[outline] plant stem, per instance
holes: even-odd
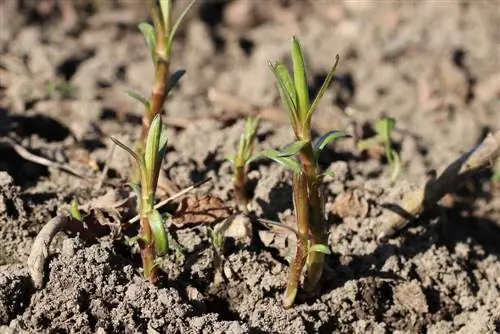
[[[307,194],[309,213],[308,229],[309,229],[309,247],[316,244],[327,244],[327,235],[324,226],[324,212],[318,187],[317,166],[311,142],[309,139],[309,143],[304,146],[299,153],[298,157],[307,180]],[[310,291],[315,288],[322,275],[324,264],[324,254],[319,252],[310,252],[307,257],[306,269],[304,287],[306,291]]]
[[[307,182],[304,172],[294,173],[292,182],[293,192],[293,200],[298,229],[296,251],[295,257],[292,263],[291,262],[287,285],[283,299],[284,307],[287,308],[293,304],[296,296],[300,280],[301,273],[306,261],[307,247],[308,224],[309,212]]]
[[[246,194],[246,179],[245,166],[243,165],[241,166],[239,165],[235,167],[235,172],[233,182],[236,200],[239,206],[245,211],[247,211],[248,198]]]
[[[154,285],[158,280],[158,273],[154,261],[155,257],[155,253],[153,240],[151,228],[148,220],[147,215],[141,215],[140,222],[140,233],[139,244],[142,262],[143,264],[144,277],[148,279]]]

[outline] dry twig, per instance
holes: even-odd
[[[463,180],[491,165],[496,158],[500,155],[500,129],[497,132],[491,133],[476,147],[463,155],[446,167],[442,173],[437,178],[429,180],[423,187],[407,194],[403,199],[399,205],[387,205],[388,210],[382,218],[384,222],[380,230],[378,237],[379,240],[383,241],[408,225],[409,222],[416,218],[425,210],[433,206],[443,197],[448,193],[453,192]]]

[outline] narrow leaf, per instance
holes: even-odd
[[[117,139],[113,137],[111,137],[111,140],[117,145],[131,155],[137,163],[141,169],[144,168],[145,168],[144,161],[140,156],[127,146],[123,143]]]
[[[319,244],[315,244],[310,247],[309,248],[309,252],[317,252],[325,254],[331,254],[331,250],[330,249],[327,245]]]
[[[147,137],[146,141],[145,152],[145,161],[146,169],[151,177],[155,171],[156,159],[160,145],[161,130],[161,115],[157,114],[153,119],[150,126]]]
[[[156,45],[155,32],[153,26],[148,23],[143,22],[138,25],[139,29],[142,33],[145,39],[148,46],[153,63],[156,63]]]
[[[163,24],[167,31],[170,29],[171,24],[172,4],[172,0],[159,0],[160,10],[162,17]]]
[[[151,228],[152,233],[153,237],[156,255],[160,256],[165,254],[168,249],[168,239],[164,224],[161,216],[157,210],[153,210],[148,213],[148,221]]]
[[[280,156],[281,157],[290,157],[298,153],[304,146],[310,142],[309,140],[302,140],[300,141],[296,141],[288,145],[281,151]]]
[[[292,80],[288,71],[285,66],[279,63],[274,65],[269,63],[271,69],[276,79],[278,84],[278,88],[282,102],[288,114],[289,119],[293,126],[298,123],[297,111],[296,96],[296,92]]]
[[[333,130],[323,135],[315,140],[313,144],[313,148],[316,161],[317,161],[321,152],[327,144],[334,140],[341,138],[350,137],[352,137],[350,135],[340,131],[337,131]]]
[[[144,107],[149,108],[149,101],[145,97],[138,93],[130,90],[126,90],[128,91],[124,92],[132,98],[141,103]]]
[[[290,157],[280,157],[281,153],[278,151],[273,149],[262,152],[261,155],[271,159],[281,164],[287,168],[291,169],[292,171],[296,173],[300,172],[300,166],[298,162],[294,158]]]
[[[161,164],[165,156],[168,142],[168,134],[166,129],[162,129],[160,136],[160,138],[157,156],[155,167],[155,173],[159,173],[158,172],[161,166]]]
[[[323,83],[318,93],[310,107],[307,116],[307,123],[309,124],[311,120],[313,112],[317,107],[322,97],[326,91],[330,84],[331,80],[332,80],[336,70],[339,60],[339,54],[338,56],[337,54],[336,59],[334,64]]]
[[[167,49],[168,50],[170,50],[173,39],[180,25],[189,11],[192,7],[196,1],[197,0],[192,0],[188,5],[183,11],[175,23],[170,31],[170,35],[168,36]]]
[[[292,49],[292,53],[293,67],[295,88],[297,93],[297,102],[299,114],[301,119],[305,119],[307,117],[307,113],[309,109],[309,96],[305,66],[300,44],[297,38],[293,36],[292,43],[293,45]]]
[[[166,92],[166,96],[168,96],[168,95],[177,84],[182,77],[182,76],[187,72],[183,69],[175,71],[173,74],[171,74],[167,81]]]
[[[135,152],[123,143],[117,139],[113,137],[110,138],[113,142],[132,156],[136,162],[140,170],[141,182],[147,182],[147,171],[145,163],[143,158],[141,157]]]

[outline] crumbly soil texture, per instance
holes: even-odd
[[[288,273],[287,261],[294,249],[295,237],[259,224],[258,217],[293,224],[290,173],[269,161],[256,161],[249,166],[249,190],[253,197],[250,217],[238,217],[246,232],[227,238],[221,266],[216,266],[207,228],[214,223],[210,220],[171,227],[171,235],[183,247],[183,254],[170,253],[159,261],[163,274],[155,287],[142,279],[138,251],[125,245],[122,235],[133,236],[138,230],[126,222],[135,214],[133,202],[123,206],[130,190],[125,186],[132,163],[120,148],[111,153],[111,135],[131,144],[139,137],[142,108],[124,93],[128,88],[148,96],[154,78],[147,48],[136,24],[149,18],[143,1],[4,1],[0,2],[0,307],[0,333],[494,333],[500,331],[500,187],[492,181],[489,169],[462,184],[455,192],[386,242],[376,241],[385,204],[395,203],[473,146],[500,124],[500,9],[497,1],[221,1],[198,1],[182,25],[173,47],[173,70],[184,68],[188,71],[169,98],[165,113],[169,134],[168,152],[163,165],[164,173],[179,190],[211,176],[212,180],[193,192],[219,197],[227,207],[236,207],[231,189],[231,167],[224,157],[235,150],[247,113],[258,112],[265,116],[258,133],[257,150],[282,147],[294,140],[266,60],[280,60],[290,64],[290,36],[299,35],[306,58],[311,94],[316,93],[338,53],[340,57],[338,71],[313,119],[314,137],[336,128],[362,138],[373,136],[375,120],[388,116],[395,118],[394,148],[401,154],[402,175],[391,185],[389,166],[380,152],[358,153],[352,137],[327,147],[320,159],[321,169],[335,171],[336,177],[325,177],[326,213],[331,251],[323,279],[313,294],[299,293],[294,307],[284,310],[281,300]],[[116,233],[116,216],[122,221],[120,234],[93,236],[69,231],[58,233],[51,244],[43,288],[35,289],[25,265],[32,243],[44,224],[61,212],[67,212],[74,199],[87,214],[97,207]],[[11,143],[78,172],[82,179],[58,168],[27,161]],[[177,16],[187,2],[174,1]]]

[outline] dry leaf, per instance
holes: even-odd
[[[231,213],[229,208],[225,207],[223,201],[216,196],[208,195],[199,196],[193,195],[192,196],[188,196],[182,199],[181,203],[177,212],[172,218],[172,223],[178,227],[183,227],[186,225],[193,225],[203,223],[216,223],[228,218]]]

